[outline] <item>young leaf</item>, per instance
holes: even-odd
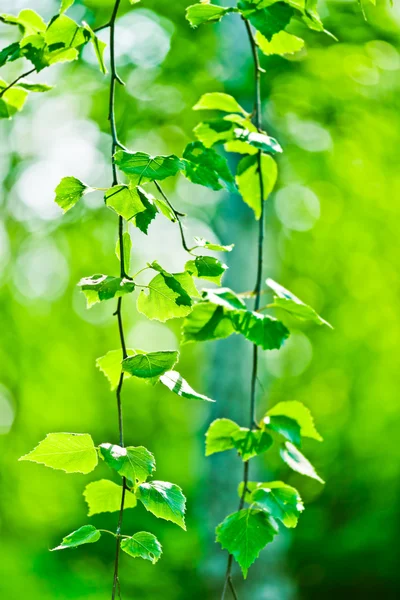
[[[56,196],[55,201],[65,213],[75,205],[83,196],[85,194],[93,190],[75,177],[64,177],[56,188],[55,191]]]
[[[4,66],[7,62],[11,62],[21,57],[20,44],[17,42],[15,42],[7,46],[0,51],[0,67]],[[1,15],[0,18],[1,21]]]
[[[183,335],[183,343],[212,340],[216,339],[225,338],[235,332],[231,319],[225,312],[223,306],[217,306],[209,302],[201,302],[194,305],[193,310],[184,320],[182,331]]]
[[[109,480],[104,479],[92,482],[87,485],[83,493],[85,500],[88,505],[88,516],[92,516],[96,514],[107,512],[115,512],[120,510],[122,493],[122,487]],[[135,507],[137,503],[136,496],[128,490],[125,491],[124,508],[126,509]]]
[[[17,87],[25,90],[29,92],[40,93],[46,92],[52,90],[53,88],[54,87],[46,84],[38,83],[34,83],[27,81],[23,81],[25,82],[20,82]],[[88,191],[92,191],[90,190],[88,189]]]
[[[272,445],[273,441],[270,435],[264,431],[260,430],[255,430],[253,431],[246,428],[240,428],[240,430],[234,433],[232,436],[233,443],[239,454],[244,462],[255,456],[259,455],[267,451]]]
[[[229,113],[240,113],[247,117],[248,113],[239,105],[235,98],[228,94],[217,92],[213,92],[211,93],[205,93],[193,107],[193,110],[217,110]]]
[[[253,209],[256,219],[259,219],[261,215],[261,206],[260,181],[258,167],[258,156],[245,156],[239,163],[237,170],[236,181],[240,193],[244,201]],[[261,155],[261,169],[263,180],[264,195],[263,200],[266,200],[273,189],[275,185],[277,177],[277,166],[274,160],[268,155]]]
[[[161,213],[168,219],[172,222],[176,222],[176,217],[174,212],[168,204],[162,199],[157,198],[153,198],[154,203]]]
[[[62,470],[68,473],[81,473],[86,474],[90,472],[97,466],[98,458],[96,450],[90,434],[59,433],[50,433],[31,452],[21,457],[19,461],[30,461],[42,464],[53,469]]]
[[[60,13],[61,14],[67,11],[73,4],[75,0],[61,0]]]
[[[122,362],[122,368],[124,372],[128,372],[130,375],[141,378],[148,379],[158,378],[165,373],[173,368],[177,361],[179,356],[178,351],[163,351],[147,353],[141,351],[134,356],[126,358]]]
[[[156,517],[171,521],[186,530],[184,519],[185,507],[186,500],[180,487],[171,483],[160,481],[151,481],[153,482],[144,483],[138,486],[137,491],[137,497],[149,512],[153,513]]]
[[[270,416],[266,415],[263,420],[264,427],[268,430],[274,431],[280,434],[287,439],[296,445],[300,447],[301,441],[300,426],[297,421],[285,416]]]
[[[246,305],[231,289],[227,288],[220,288],[218,289],[210,289],[204,290],[203,295],[204,299],[212,303],[223,307],[229,310],[239,310],[246,309]]]
[[[21,11],[17,17],[12,15],[2,14],[0,16],[0,22],[12,25],[16,25],[22,32],[26,36],[33,35],[40,32],[44,32],[46,29],[46,24],[40,15],[34,11],[30,9],[25,9]]]
[[[235,10],[231,8],[226,8],[208,3],[199,3],[189,6],[186,10],[186,19],[188,20],[192,27],[196,27],[201,24],[209,22],[215,22],[220,21],[222,17],[230,12]]]
[[[218,143],[223,143],[228,141],[234,139],[234,130],[237,126],[225,117],[223,118],[208,120],[200,123],[192,130],[197,138],[205,147],[210,148]]]
[[[322,441],[323,439],[316,429],[313,418],[309,409],[301,403],[297,401],[287,401],[283,402],[280,402],[270,409],[264,419],[264,423],[268,424],[266,419],[278,416],[283,417],[281,416],[287,417],[297,422],[300,428],[300,432],[301,436],[312,438],[318,441]]]
[[[138,194],[142,203],[145,208],[145,210],[141,212],[134,217],[134,222],[135,226],[139,228],[143,233],[147,235],[149,225],[154,219],[158,211],[156,206],[155,201],[156,200],[152,194],[147,193],[144,189],[139,186],[137,189]]]
[[[198,393],[190,387],[188,383],[182,377],[177,371],[168,371],[160,377],[160,382],[177,395],[187,399],[199,400],[203,400],[211,402],[215,401],[204,395]]]
[[[209,456],[215,453],[221,452],[235,448],[234,435],[240,435],[241,429],[239,425],[229,419],[223,418],[222,419],[218,419],[212,422],[206,434],[206,451],[205,455]]]
[[[110,383],[112,392],[117,388],[120,378],[122,370],[122,362],[123,358],[121,349],[109,351],[104,357],[99,357],[96,361],[96,365],[108,379]],[[135,350],[131,349],[127,349],[127,354],[131,355],[135,354]],[[131,375],[124,371],[124,379],[128,379]]]
[[[325,483],[319,476],[312,465],[300,451],[290,442],[285,442],[284,448],[281,448],[280,453],[282,460],[293,470],[299,473],[314,479],[318,481],[323,484]]]
[[[289,331],[284,324],[268,315],[263,315],[259,313],[246,310],[239,310],[231,312],[230,316],[236,332],[241,334],[250,341],[260,346],[265,350],[279,349],[283,344],[289,335]]]
[[[60,14],[52,19],[46,29],[44,36],[48,51],[51,55],[54,49],[74,49],[78,48],[86,43],[90,40],[90,32],[83,27],[81,27],[73,20],[64,14]]]
[[[284,56],[288,54],[295,54],[304,48],[304,40],[286,32],[287,31],[281,31],[273,35],[271,41],[268,41],[258,30],[256,33],[256,42],[261,51],[267,56],[275,55]]]
[[[130,279],[110,276],[100,274],[96,274],[89,277],[83,278],[79,281],[78,285],[84,294],[87,300],[87,306],[89,308],[98,302],[120,297],[126,294],[133,292],[135,288],[134,282]]]
[[[211,251],[229,252],[233,249],[234,245],[235,244],[227,245],[221,245],[210,242],[203,238],[199,237],[195,237],[194,240],[196,244],[195,248],[196,248],[200,247],[205,248]]]
[[[189,314],[192,309],[192,296],[198,296],[198,292],[194,285],[192,277],[186,272],[182,273],[170,274],[164,272],[159,274],[148,283],[149,293],[147,294],[142,290],[137,301],[137,307],[138,311],[150,319],[154,319],[163,322],[173,318],[183,317]]]
[[[267,511],[273,517],[280,520],[286,527],[291,528],[296,527],[300,513],[304,510],[304,506],[297,490],[294,488],[279,481],[261,484],[252,492],[251,501],[257,503],[259,507]]]
[[[185,168],[184,164],[176,155],[162,156],[154,156],[141,152],[127,152],[123,150],[117,150],[114,157],[115,163],[121,171],[125,173],[135,184],[142,184],[149,181],[160,180],[176,175],[181,170]]]
[[[123,447],[106,443],[100,444],[100,452],[106,463],[109,466],[134,484],[145,482],[150,475],[152,474],[156,467],[155,459],[152,453],[142,446],[136,447]]]
[[[199,278],[206,279],[220,285],[222,276],[228,268],[225,264],[221,263],[218,259],[208,256],[197,256],[194,260],[188,261],[185,266],[185,270],[195,277]]]
[[[14,87],[2,93],[4,94],[0,98],[0,118],[10,119],[14,114],[22,109],[28,96],[28,92],[24,90]],[[0,91],[7,87],[7,83],[0,79]]]
[[[222,548],[227,550],[233,556],[240,566],[245,579],[247,576],[248,568],[254,563],[260,552],[268,543],[272,542],[274,537],[278,532],[275,524],[264,510],[249,509],[243,509],[228,516],[216,529],[216,540],[221,544]]]
[[[84,27],[89,33],[90,39],[92,43],[102,74],[107,74],[107,69],[104,60],[104,51],[106,47],[106,43],[99,39],[91,28],[87,23],[84,23]]]
[[[138,532],[131,537],[121,540],[121,549],[129,555],[135,558],[139,557],[150,561],[154,564],[158,561],[162,553],[162,547],[158,540],[153,534],[146,532]]]
[[[267,154],[274,154],[283,152],[282,148],[275,138],[273,138],[264,133],[250,131],[246,129],[240,128],[234,129],[234,134],[235,140],[249,145]]]
[[[136,186],[116,185],[106,191],[104,198],[106,205],[116,212],[118,215],[122,216],[125,220],[129,221],[135,218],[140,213],[146,210],[146,207],[143,203]]]
[[[123,243],[124,265],[124,269],[126,273],[129,273],[132,244],[131,238],[129,232],[125,231],[122,237]],[[120,243],[119,238],[116,243],[116,247],[115,252],[119,261],[121,259],[120,254]]]
[[[289,23],[294,12],[293,8],[287,4],[280,2],[274,3],[269,6],[259,9],[257,5],[265,6],[266,2],[260,2],[256,0],[239,0],[238,7],[243,16],[248,19],[255,28],[262,33],[267,40],[271,40],[273,35],[283,30]]]
[[[186,147],[183,156],[185,167],[184,174],[191,182],[208,187],[214,190],[218,190],[224,187],[231,192],[236,191],[235,181],[229,169],[226,159],[221,156],[211,148],[206,148],[200,141],[189,143]]]
[[[85,525],[70,534],[63,539],[60,545],[52,549],[52,551],[60,550],[79,546],[85,544],[97,542],[101,536],[101,532],[92,525]]]
[[[331,328],[333,327],[328,322],[318,315],[314,309],[304,303],[297,297],[288,290],[273,280],[268,278],[265,283],[277,294],[274,298],[274,302],[269,307],[280,308],[288,312],[293,316],[302,320],[309,320],[319,325],[326,325]]]

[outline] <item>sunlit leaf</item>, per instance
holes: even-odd
[[[86,525],[66,536],[62,541],[60,545],[52,549],[53,551],[76,547],[85,544],[97,542],[101,536],[101,532],[92,525]]]
[[[151,481],[153,482],[144,483],[138,486],[137,491],[137,498],[142,502],[146,509],[157,517],[170,521],[178,525],[183,529],[186,529],[184,518],[186,500],[180,487],[172,483],[160,481]]]
[[[122,365],[123,370],[136,377],[148,379],[158,378],[165,373],[173,368],[177,361],[179,356],[178,351],[159,351],[147,353],[142,352],[133,356],[127,358],[123,360]]]
[[[119,511],[121,507],[122,491],[122,486],[118,485],[112,481],[104,479],[89,483],[84,490],[83,494],[88,506],[88,516],[92,516],[96,514],[107,512],[115,512]],[[135,507],[137,503],[136,496],[128,490],[126,489],[124,499],[124,508],[126,509]]]
[[[274,302],[269,306],[282,309],[289,313],[293,316],[302,320],[309,320],[320,325],[326,325],[331,328],[333,327],[328,322],[318,315],[314,309],[302,301],[288,290],[273,280],[268,278],[265,283],[277,294],[274,298]]]
[[[300,432],[301,436],[312,438],[318,441],[322,441],[323,439],[316,429],[313,418],[309,409],[303,404],[297,401],[283,401],[285,402],[280,402],[271,408],[268,412],[264,420],[267,424],[268,418],[272,418],[274,416],[282,416],[287,417],[297,422],[300,427]]]
[[[293,8],[287,4],[282,2],[272,3],[269,5],[261,0],[239,0],[238,7],[245,18],[249,19],[252,25],[259,31],[260,31],[267,40],[271,40],[273,35],[285,29],[294,13]]]
[[[239,163],[237,170],[236,180],[240,194],[245,202],[253,209],[256,219],[259,219],[261,215],[261,203],[260,180],[258,165],[258,156],[245,156]],[[276,163],[271,156],[262,154],[261,157],[261,169],[263,184],[263,200],[266,200],[273,189],[275,185],[277,177],[277,167]]]
[[[136,184],[142,184],[149,181],[160,180],[176,175],[181,170],[185,168],[184,164],[176,155],[162,156],[152,156],[143,152],[127,152],[123,150],[117,150],[114,159],[117,166],[123,172]]]
[[[323,484],[324,482],[319,476],[312,465],[304,455],[290,442],[285,442],[285,445],[281,448],[280,453],[282,460],[293,470],[303,475],[307,476],[316,480]]]
[[[264,431],[260,430],[251,430],[247,428],[240,428],[240,430],[233,433],[232,438],[234,446],[244,461],[248,460],[267,451],[272,445],[273,441],[270,435]]]
[[[119,215],[128,221],[135,218],[138,214],[146,210],[146,207],[143,203],[136,186],[116,185],[106,191],[104,198],[106,205],[115,211]]]
[[[215,22],[220,21],[222,17],[230,12],[233,12],[234,9],[230,8],[223,8],[223,7],[208,3],[199,3],[189,6],[186,10],[186,18],[193,27],[196,27],[201,24],[209,22]]]
[[[259,507],[264,509],[273,517],[280,520],[286,527],[291,528],[296,527],[300,515],[304,508],[300,495],[296,489],[280,481],[260,484],[251,494],[251,502],[257,503]]]
[[[137,301],[137,307],[138,311],[150,319],[154,319],[163,322],[167,320],[186,316],[192,311],[192,302],[191,298],[199,295],[194,285],[192,277],[188,272],[167,275],[161,272],[148,283],[149,293],[147,293],[142,290]]]
[[[121,348],[119,349],[110,351],[105,355],[96,359],[96,365],[102,372],[110,382],[111,390],[115,390],[117,388],[120,378],[122,370],[122,363],[123,357]],[[131,355],[135,354],[135,350],[131,349],[127,349],[127,354]],[[124,379],[128,379],[131,375],[124,371]]]
[[[132,244],[131,238],[129,232],[125,231],[122,237],[122,241],[124,260],[124,269],[126,273],[129,273]],[[116,247],[115,252],[119,261],[121,259],[120,244],[119,238],[116,243]]]
[[[229,337],[235,331],[232,322],[222,306],[217,306],[208,302],[201,302],[194,305],[193,310],[184,320],[182,331],[183,335],[183,343],[212,340]]]
[[[235,448],[234,436],[240,433],[241,429],[239,425],[230,419],[223,418],[213,421],[210,425],[206,434],[206,456],[209,456],[215,453],[221,452]]]
[[[186,380],[176,371],[171,370],[163,374],[160,378],[160,382],[177,395],[187,399],[199,400],[203,400],[213,402],[215,401],[211,399],[204,395],[198,393],[190,387]]]
[[[71,209],[83,196],[85,194],[93,190],[75,177],[69,176],[71,177],[64,177],[55,189],[55,195],[56,193],[55,201],[65,213],[66,212]]]
[[[281,31],[273,35],[272,39],[269,41],[258,31],[256,34],[256,41],[260,49],[266,56],[277,55],[284,56],[288,54],[295,54],[304,48],[304,40],[285,31]]]
[[[185,270],[195,277],[208,280],[220,285],[222,277],[228,267],[217,259],[209,256],[197,256],[194,260],[188,261],[185,266]]]
[[[153,534],[146,532],[138,532],[131,537],[125,538],[121,541],[121,549],[129,555],[135,558],[139,557],[150,561],[154,564],[158,561],[162,553],[162,547],[158,540]]]
[[[135,288],[134,282],[130,279],[110,276],[101,274],[97,274],[81,279],[78,285],[86,297],[88,308],[89,308],[98,302],[120,297],[126,294],[133,292]]]
[[[186,147],[183,156],[185,167],[184,173],[187,178],[194,183],[208,187],[214,190],[218,190],[224,187],[229,191],[233,192],[236,188],[235,184],[235,180],[229,169],[226,159],[211,148],[206,148],[200,141],[189,143]]]
[[[152,453],[142,446],[134,447],[133,446],[123,447],[107,443],[100,444],[100,452],[106,463],[113,469],[118,472],[121,477],[124,477],[135,484],[145,482],[150,475],[152,474],[156,467],[155,459]]]
[[[98,456],[92,439],[89,434],[59,433],[50,433],[31,452],[21,457],[19,461],[29,461],[39,463],[51,468],[64,471],[68,473],[81,473],[86,474],[92,471],[96,466],[98,462]]]
[[[196,244],[195,248],[200,247],[213,251],[229,252],[233,249],[234,245],[235,244],[227,245],[222,245],[207,241],[206,239],[199,237],[195,237],[194,240]]]
[[[239,104],[234,97],[228,94],[219,92],[205,93],[194,106],[192,110],[217,110],[229,113],[235,113],[235,112],[243,114],[244,116],[248,116],[248,114]]]

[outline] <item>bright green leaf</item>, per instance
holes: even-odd
[[[129,232],[125,231],[122,237],[123,252],[124,258],[124,269],[126,273],[129,273],[132,244],[131,238]],[[116,243],[116,247],[115,252],[119,261],[121,259],[120,254],[120,240],[118,239]]]
[[[251,458],[267,451],[272,445],[273,441],[270,435],[264,431],[260,430],[251,430],[247,428],[240,428],[240,430],[233,433],[232,438],[234,446],[238,451],[239,455],[242,457],[243,461],[247,461]]]
[[[179,356],[178,351],[158,351],[160,352],[141,353],[127,358],[123,360],[122,365],[123,370],[133,376],[148,379],[158,378],[165,373],[173,368],[177,361]]]
[[[266,417],[279,416],[285,416],[297,422],[300,427],[301,436],[312,438],[318,441],[322,441],[323,439],[316,429],[313,418],[309,409],[299,401],[284,401],[277,404],[268,411]]]
[[[137,186],[117,185],[106,191],[104,198],[106,205],[116,212],[119,215],[128,221],[135,218],[140,213],[146,210],[146,206],[144,205],[138,192]]]
[[[291,528],[296,527],[300,514],[305,509],[298,491],[294,488],[279,481],[261,484],[254,490],[251,496],[251,501],[257,503],[259,507],[267,511],[273,517],[280,520],[286,527]]]
[[[286,416],[267,416],[263,418],[263,423],[265,428],[276,432],[280,434],[287,439],[296,445],[300,447],[301,441],[300,426],[297,421],[293,419]]]
[[[228,516],[216,529],[216,538],[223,548],[233,555],[240,566],[245,579],[247,576],[248,568],[254,563],[260,552],[268,543],[272,542],[274,537],[277,533],[277,529],[274,523],[266,512],[262,510],[248,509],[243,509]]]
[[[203,395],[198,393],[190,387],[188,383],[182,377],[177,371],[168,371],[160,377],[160,381],[169,389],[177,395],[187,399],[199,400],[203,400],[213,402],[215,401]]]
[[[295,317],[304,320],[309,320],[320,325],[326,325],[331,328],[333,327],[328,322],[318,315],[314,309],[303,302],[288,290],[273,280],[268,278],[265,283],[278,295],[274,297],[274,302],[269,307],[280,308],[288,312]]]
[[[122,370],[122,363],[123,357],[121,348],[119,349],[110,351],[105,355],[96,359],[96,365],[108,379],[111,386],[111,390],[115,390],[117,388],[120,378]],[[136,351],[132,349],[127,349],[127,355],[133,355]],[[124,379],[128,379],[130,377],[130,373],[124,372]]]
[[[61,0],[60,12],[61,14],[65,12],[73,5],[75,0]]]
[[[127,152],[123,150],[117,150],[114,157],[115,163],[121,171],[125,173],[135,184],[142,184],[146,182],[164,179],[175,175],[181,170],[185,168],[184,164],[176,155],[162,156],[154,156],[141,152]]]
[[[69,210],[87,193],[93,190],[75,177],[64,177],[55,189],[55,195],[56,193],[55,201],[65,213]]]
[[[240,142],[245,143],[257,149],[262,151],[267,154],[274,154],[283,152],[282,148],[277,141],[273,138],[264,133],[250,131],[246,129],[240,128],[236,128],[234,131],[235,140]]]
[[[228,268],[225,264],[221,263],[218,259],[208,256],[197,256],[194,260],[188,261],[185,266],[185,270],[193,276],[211,281],[219,285],[220,285],[222,276]]]
[[[145,210],[136,215],[133,221],[134,221],[135,226],[139,228],[143,233],[147,235],[149,225],[153,220],[156,216],[158,211],[157,209],[156,200],[152,194],[147,193],[144,189],[139,186],[137,190],[139,197],[142,203],[145,208]]]
[[[107,74],[107,69],[104,60],[104,51],[106,47],[106,43],[99,39],[91,28],[87,23],[84,23],[84,27],[89,33],[90,37],[100,68],[100,69],[103,74]]]
[[[271,41],[269,41],[257,30],[256,37],[256,41],[260,49],[266,56],[277,55],[284,56],[288,54],[295,54],[304,48],[304,40],[285,31],[281,31],[273,35]]]
[[[210,148],[205,147],[200,141],[196,142],[192,142],[187,145],[183,154],[185,169],[184,173],[187,178],[194,183],[208,187],[214,190],[218,190],[224,188],[233,193],[236,189],[234,178],[229,169],[226,159]]]
[[[199,237],[195,237],[194,240],[196,244],[195,248],[201,247],[213,251],[229,252],[233,249],[234,245],[235,244],[227,245],[221,245],[210,242],[203,238]]]
[[[192,309],[192,302],[191,297],[197,297],[198,293],[191,276],[186,272],[183,273],[169,274],[160,273],[148,283],[149,293],[147,294],[142,290],[137,301],[137,307],[138,311],[150,319],[154,319],[163,322],[169,319],[183,317],[189,314]]]
[[[183,335],[183,343],[212,340],[216,339],[225,338],[235,332],[231,319],[226,314],[222,306],[217,306],[208,302],[201,302],[194,305],[193,310],[184,320],[182,331]]]
[[[259,313],[246,310],[238,310],[231,313],[231,319],[236,332],[241,334],[247,339],[255,344],[260,346],[265,350],[279,349],[283,344],[289,335],[289,331],[284,324],[268,315],[264,315]]]
[[[52,549],[53,551],[76,547],[85,544],[97,542],[100,539],[101,535],[100,531],[96,529],[93,525],[85,525],[67,536],[63,539],[60,545]]]
[[[10,119],[14,114],[22,109],[28,96],[28,92],[22,89],[18,89],[17,87],[13,87],[2,93],[0,97],[0,119]],[[0,93],[7,87],[7,83],[0,79]]]
[[[4,14],[0,14],[0,22],[3,22],[7,24],[14,25],[18,26],[25,36],[33,35],[40,32],[44,32],[46,29],[46,24],[40,16],[34,11],[30,9],[23,9],[17,17],[10,15]]]
[[[81,279],[78,284],[87,299],[87,304],[89,308],[98,302],[120,297],[126,294],[133,292],[135,288],[134,282],[130,279],[110,276],[99,274],[94,275]]]
[[[229,419],[223,418],[222,419],[218,419],[212,422],[206,434],[206,456],[209,456],[215,453],[221,452],[235,448],[234,435],[240,435],[241,429],[239,425]]]
[[[304,455],[290,442],[285,442],[285,446],[281,448],[280,453],[282,460],[293,470],[299,473],[314,479],[318,481],[323,484],[324,482],[319,476],[312,465]]]
[[[18,42],[14,42],[0,51],[0,67],[4,66],[7,62],[11,62],[21,57],[20,49],[20,45]]]
[[[149,512],[153,513],[156,517],[171,521],[186,530],[184,519],[185,507],[186,500],[180,487],[172,483],[160,481],[151,481],[153,482],[144,483],[138,486],[137,491],[137,497]]]
[[[92,482],[87,485],[83,493],[85,499],[88,505],[88,516],[92,516],[96,514],[107,512],[116,512],[120,510],[122,494],[123,487],[109,480],[104,479]],[[124,508],[126,509],[135,507],[137,503],[136,496],[128,490],[125,491]]]
[[[62,470],[68,473],[81,473],[86,474],[92,471],[96,466],[98,462],[98,456],[90,434],[58,433],[50,433],[31,452],[21,457],[19,461],[30,461],[42,464],[53,469]]]
[[[240,193],[245,203],[249,205],[254,211],[256,219],[259,219],[261,215],[261,204],[260,181],[258,166],[258,155],[256,156],[245,156],[239,163],[236,177],[236,181]],[[262,154],[261,157],[261,170],[263,182],[263,200],[266,200],[273,189],[275,185],[277,177],[277,167],[276,163],[271,156]]]
[[[186,10],[186,18],[192,26],[192,27],[196,27],[201,24],[209,22],[216,22],[220,21],[222,17],[230,12],[233,12],[234,9],[230,8],[226,8],[208,3],[199,3],[189,6]]]
[[[229,113],[240,113],[247,117],[248,114],[231,95],[225,93],[215,92],[204,94],[194,106],[192,110],[217,110]]]
[[[100,444],[100,452],[105,461],[109,466],[134,484],[145,482],[150,475],[152,474],[156,467],[155,459],[152,453],[142,446],[136,447],[131,446],[123,447],[106,443]]]
[[[162,553],[162,549],[161,545],[157,539],[153,534],[145,532],[138,532],[131,537],[125,538],[121,542],[121,549],[129,555],[135,558],[139,557],[150,561],[154,564],[158,561]]]
[[[267,3],[262,0],[239,0],[238,7],[244,17],[248,19],[255,28],[262,33],[267,40],[271,40],[273,35],[283,30],[289,23],[294,12],[292,7],[282,2],[268,3],[269,5],[265,6]]]

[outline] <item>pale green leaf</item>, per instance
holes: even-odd
[[[304,48],[304,40],[285,31],[281,31],[273,35],[271,41],[268,41],[258,30],[256,33],[256,41],[260,49],[266,56],[277,55],[284,56],[288,54],[295,54]]]
[[[141,152],[127,152],[123,150],[117,150],[114,157],[115,163],[121,171],[125,173],[135,184],[142,184],[149,181],[160,180],[176,175],[181,170],[185,168],[184,164],[176,155],[162,156],[154,156]]]
[[[154,203],[162,214],[172,222],[176,222],[176,217],[174,212],[171,208],[163,199],[155,198],[153,199]]]
[[[40,83],[35,83],[27,81],[23,82],[19,82],[17,87],[25,90],[29,92],[43,93],[44,92],[50,91],[54,87],[49,85]]]
[[[206,434],[206,456],[209,456],[215,453],[221,452],[235,448],[234,436],[240,434],[241,429],[239,425],[229,419],[224,418],[218,419],[212,422]]]
[[[50,56],[52,53],[52,48],[73,49],[78,48],[90,40],[90,32],[85,28],[80,26],[73,20],[64,14],[60,14],[51,20],[44,33],[44,37]]]
[[[280,453],[282,460],[293,470],[303,475],[307,476],[316,480],[323,484],[325,483],[319,476],[312,465],[304,455],[290,442],[285,442],[285,446],[281,448]]]
[[[200,247],[205,248],[211,251],[214,251],[229,252],[233,249],[234,245],[235,244],[227,245],[222,245],[207,241],[206,239],[199,237],[195,237],[194,240],[196,244],[195,248],[199,248]]]
[[[147,294],[142,290],[137,301],[137,307],[138,311],[150,319],[154,319],[163,322],[169,319],[183,317],[189,314],[192,309],[192,297],[199,296],[191,276],[186,272],[182,273],[170,274],[160,273],[148,283],[149,293]]]
[[[264,133],[251,131],[241,128],[235,128],[233,132],[236,141],[247,144],[267,154],[271,154],[282,153],[283,151],[280,145],[277,140],[271,137]]]
[[[104,198],[106,205],[116,212],[119,215],[128,221],[135,218],[140,212],[147,210],[140,197],[136,186],[116,185],[106,191]]]
[[[198,393],[190,387],[188,383],[182,377],[177,371],[168,371],[160,377],[160,382],[177,395],[187,399],[202,400],[213,402],[215,401],[204,395]]]
[[[285,416],[297,422],[300,427],[301,436],[312,438],[318,441],[322,441],[323,439],[316,429],[313,418],[309,409],[303,404],[297,401],[283,401],[285,402],[280,402],[270,409],[267,413],[266,418],[274,416]],[[267,424],[264,418],[264,422]]]
[[[33,35],[40,32],[44,32],[46,29],[46,24],[40,15],[34,11],[30,9],[25,9],[21,11],[17,17],[5,14],[0,14],[0,22],[3,22],[7,24],[14,25],[18,26],[25,36]]]
[[[55,201],[65,213],[75,205],[83,196],[85,194],[93,190],[75,177],[64,177],[55,189],[55,195],[56,193]]]
[[[162,553],[162,547],[158,540],[153,534],[146,532],[138,532],[131,537],[125,538],[121,541],[121,549],[129,555],[135,558],[139,557],[150,561],[154,564],[158,561]]]
[[[180,487],[172,483],[160,481],[151,481],[153,482],[144,483],[138,486],[137,491],[137,497],[149,512],[153,513],[156,517],[171,521],[186,530],[184,519],[185,507],[186,500]]]
[[[203,295],[204,299],[205,299],[212,303],[223,307],[229,310],[237,310],[246,309],[246,305],[231,289],[227,288],[221,288],[217,289],[210,289],[204,290]]]
[[[186,147],[183,154],[184,163],[185,167],[184,174],[188,179],[194,183],[208,187],[214,190],[218,190],[224,187],[231,192],[236,191],[235,180],[229,169],[226,159],[211,148],[207,148],[202,142],[198,141],[189,143]]]
[[[61,14],[65,12],[73,5],[75,0],[61,0],[60,11],[59,11]]]
[[[259,219],[261,215],[261,204],[260,177],[258,167],[258,163],[259,157],[258,156],[245,156],[239,163],[236,177],[236,181],[240,193],[245,203],[249,205],[254,211],[256,219]],[[266,200],[274,188],[277,178],[277,167],[276,163],[271,156],[262,154],[261,157],[261,169],[263,184],[263,200]]]
[[[17,87],[12,87],[3,93],[0,99],[0,119],[9,119],[17,112],[21,111],[23,107],[28,96],[28,92],[22,89],[18,89]],[[0,92],[7,87],[7,83],[0,79]]]
[[[184,320],[182,331],[183,335],[183,343],[212,340],[216,339],[225,338],[235,332],[232,322],[222,306],[217,306],[209,302],[201,302],[194,305],[193,310]]]
[[[248,114],[231,95],[225,93],[215,92],[204,94],[194,106],[192,110],[217,110],[229,113],[240,113],[247,117]]]
[[[85,525],[67,536],[63,539],[60,545],[52,549],[53,551],[76,547],[82,545],[96,542],[100,539],[101,535],[100,531],[96,529],[93,525]]]
[[[186,18],[192,26],[192,27],[196,27],[201,24],[205,23],[209,23],[216,22],[220,21],[222,17],[230,12],[235,10],[231,8],[225,8],[212,4],[203,2],[189,6],[186,10]]]
[[[100,69],[103,74],[107,74],[107,69],[104,60],[104,51],[106,47],[106,43],[101,40],[97,37],[95,33],[88,24],[84,22],[84,27],[89,33],[91,42],[93,46],[95,53],[97,59],[99,64]]]
[[[81,279],[78,284],[87,299],[87,306],[89,308],[98,302],[120,297],[126,294],[134,292],[135,286],[134,282],[131,279],[109,276],[101,274],[96,274],[91,276]]]
[[[291,528],[296,527],[300,515],[304,508],[300,495],[296,489],[279,481],[274,482],[260,484],[253,492],[251,496],[251,502],[255,502],[261,508],[267,511],[273,517],[280,520],[286,527]]]
[[[133,376],[146,379],[151,379],[158,378],[165,373],[173,368],[177,361],[179,356],[178,351],[162,351],[146,353],[142,351],[136,351],[141,353],[134,355],[123,360],[122,365],[123,370]]]
[[[269,307],[280,308],[288,312],[293,316],[302,320],[309,320],[320,325],[326,325],[331,328],[333,327],[328,322],[318,315],[314,309],[302,301],[288,290],[273,280],[268,278],[265,283],[278,295],[274,297],[274,301]]]
[[[282,2],[276,2],[272,3],[263,1],[245,0],[239,0],[238,7],[243,16],[249,20],[255,29],[259,31],[269,40],[277,33],[285,28],[289,23],[294,12],[292,7]]]
[[[59,433],[50,433],[31,452],[21,457],[19,461],[30,461],[42,464],[53,469],[62,470],[68,473],[81,473],[86,474],[92,471],[98,465],[98,456],[92,439],[89,434]]]
[[[148,477],[152,474],[156,467],[155,458],[144,446],[134,447],[133,446],[123,447],[107,443],[100,444],[100,452],[106,463],[109,466],[135,485],[146,481]]]
[[[122,370],[122,363],[123,357],[121,348],[120,349],[110,351],[105,355],[96,359],[96,366],[99,368],[109,381],[111,386],[111,390],[115,390],[117,388],[120,378]],[[136,351],[132,349],[127,349],[127,355],[133,355]],[[124,371],[124,379],[128,379],[131,375]]]
[[[132,243],[130,235],[128,231],[124,231],[122,238],[124,261],[124,269],[126,273],[129,273],[131,255]],[[120,254],[120,240],[118,239],[116,243],[116,247],[115,252],[119,261],[121,259]]]
[[[185,266],[185,270],[195,277],[208,280],[220,285],[222,276],[228,268],[225,264],[221,263],[218,259],[208,256],[198,256],[193,260],[188,261]]]
[[[301,443],[301,430],[300,426],[297,421],[293,419],[286,416],[270,416],[266,415],[263,420],[263,424],[266,429],[274,431],[278,433],[299,447]]]
[[[276,525],[265,511],[252,509],[243,509],[228,516],[216,529],[216,539],[221,544],[222,548],[227,550],[233,556],[240,566],[245,579],[247,576],[248,568],[254,563],[260,552],[268,543],[272,542],[274,537],[277,533]]]
[[[121,506],[122,493],[123,487],[109,480],[104,479],[92,482],[87,485],[83,493],[85,499],[88,505],[88,516],[92,516],[96,514],[107,512],[115,512],[119,511]],[[126,509],[135,507],[137,503],[136,496],[128,490],[125,490],[124,508]]]

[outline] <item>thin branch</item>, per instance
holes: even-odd
[[[261,214],[259,222],[257,249],[257,270],[255,286],[252,296],[255,298],[254,303],[254,311],[258,311],[260,307],[263,265],[264,233],[264,184],[262,172],[262,153],[260,150],[257,156],[259,184],[261,207]],[[255,89],[254,106],[254,121],[259,132],[261,129],[261,96],[260,79],[261,69],[258,54],[257,45],[253,35],[249,21],[243,17],[250,44],[253,58],[254,68],[254,85]],[[254,343],[253,348],[252,371],[250,385],[249,426],[252,431],[258,427],[256,419],[256,387],[258,376],[258,346]],[[228,586],[232,593],[233,597],[237,600],[238,597],[234,588],[231,576],[233,557],[229,555],[221,600],[224,600]],[[243,468],[243,491],[240,500],[238,509],[239,511],[243,508],[249,479],[249,461],[245,461]]]
[[[154,181],[156,187],[172,211],[177,222],[180,230],[181,239],[184,250],[190,254],[192,254],[191,250],[188,246],[185,237],[182,223],[180,217],[184,215],[175,210],[175,209],[171,203],[162,189],[160,185],[157,181]]]
[[[0,90],[0,98],[10,89],[15,85],[22,79],[28,76],[36,71],[36,69],[34,68],[30,70],[26,72],[25,72],[19,76],[6,87]]]

